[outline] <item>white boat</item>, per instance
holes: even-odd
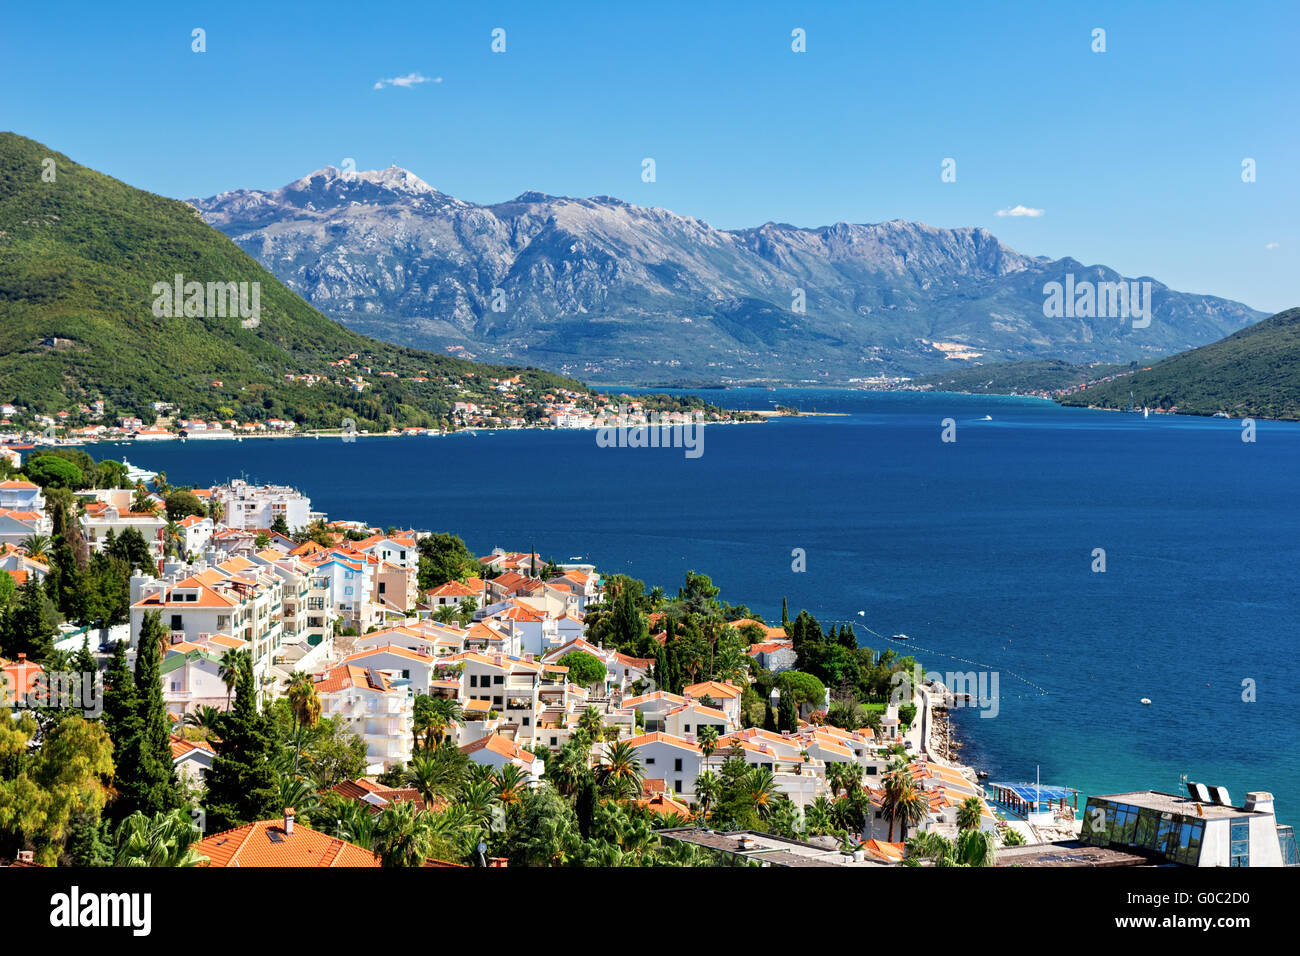
[[[134,466],[129,463],[124,457],[122,463],[127,470],[127,480],[134,482],[152,482],[156,477],[156,472]]]
[[[909,636],[905,634],[901,633],[893,635],[893,639],[903,641],[910,640]]]
[[[1143,697],[1140,701],[1141,704],[1145,706],[1150,706],[1153,702],[1148,698]]]

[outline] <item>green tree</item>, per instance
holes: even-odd
[[[568,678],[571,683],[583,687],[590,687],[598,683],[603,683],[607,675],[606,665],[598,658],[588,652],[577,650],[573,650],[563,655],[557,662],[561,666],[569,668]]]
[[[479,574],[480,566],[476,556],[471,553],[461,538],[447,533],[435,533],[419,541],[419,587],[422,592],[453,580],[462,581],[467,577]]]
[[[174,522],[180,522],[191,516],[197,516],[202,517],[206,515],[206,508],[202,501],[191,490],[173,490],[165,498],[164,505],[165,513],[168,520]]]
[[[5,617],[3,638],[0,642],[0,647],[9,658],[16,659],[19,654],[25,654],[28,660],[42,663],[52,654],[57,628],[54,623],[57,613],[43,586],[32,575],[18,590],[16,604]]]
[[[137,811],[150,815],[178,808],[184,804],[184,797],[172,762],[169,719],[163,697],[160,667],[166,639],[166,632],[159,611],[145,613],[138,640],[134,679],[134,698],[138,719],[131,722],[129,736],[119,741],[115,785],[119,793],[113,808],[115,818],[121,819]]]
[[[196,845],[201,836],[186,810],[174,809],[148,816],[138,811],[125,818],[118,826],[115,836],[113,865],[121,867],[193,867],[208,862],[208,858],[200,853]]]
[[[210,827],[218,830],[231,828],[246,823],[270,818],[277,813],[275,777],[276,747],[270,732],[268,718],[258,710],[251,659],[243,652],[236,682],[234,704],[222,722],[221,738],[215,745],[216,755],[207,776],[207,818]]]

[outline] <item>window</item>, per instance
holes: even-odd
[[[183,630],[182,615],[177,615],[175,614],[171,616],[171,630]]]
[[[472,688],[478,686],[477,681],[478,680],[477,675],[471,674],[469,678],[469,686]]]
[[[554,747],[557,746],[557,736],[550,736],[550,746]]]
[[[385,582],[380,581],[378,585],[378,593],[382,595],[385,594],[386,586]]]
[[[1250,867],[1250,845],[1249,822],[1245,821],[1231,823],[1231,858],[1230,867]]]
[[[493,675],[493,684],[499,685],[503,684],[503,675]]]
[[[683,769],[683,760],[680,758],[676,758],[674,764],[674,772],[681,772]]]
[[[674,783],[674,788],[675,792],[679,794],[683,792],[683,785],[681,779],[677,779]]]
[[[648,766],[653,766],[655,763],[655,758],[651,757],[645,758],[645,764]]]
[[[689,724],[685,724],[684,727],[684,732],[688,734],[691,733],[691,725]]]

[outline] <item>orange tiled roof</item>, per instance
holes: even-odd
[[[292,834],[286,834],[282,819],[257,822],[209,836],[200,842],[198,851],[209,858],[208,867],[378,867],[381,863],[371,851],[310,829],[300,824],[294,825]]]

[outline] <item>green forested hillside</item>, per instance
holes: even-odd
[[[241,419],[290,418],[307,425],[338,427],[344,417],[354,417],[361,428],[435,424],[448,415],[452,401],[492,394],[487,379],[522,373],[525,396],[561,385],[585,392],[578,382],[545,372],[488,366],[371,340],[327,319],[295,295],[221,233],[205,224],[192,206],[132,188],[29,139],[0,132],[0,399],[48,413],[102,397],[109,415],[133,413],[148,417],[151,401],[175,402],[183,415]],[[260,282],[260,322],[256,328],[242,328],[239,316],[159,318],[153,314],[154,283],[171,282],[178,272],[189,282]],[[362,392],[325,383],[308,386],[285,381],[285,373],[361,376],[368,384]],[[43,181],[46,160],[54,160],[54,182]],[[356,353],[349,367],[332,367],[330,363]]]
[[[1064,404],[1122,408],[1129,404],[1131,392],[1135,406],[1168,409],[1176,407],[1182,413],[1211,415],[1221,411],[1237,416],[1291,419],[1300,418],[1300,308],[1293,308],[1275,315],[1218,342],[1176,355],[1122,380],[1088,388],[1065,399]]]

